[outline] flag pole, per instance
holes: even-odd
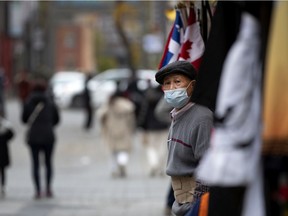
[[[188,25],[188,17],[186,3],[185,1],[181,1],[177,3],[175,7],[175,9],[179,11],[180,13],[180,15],[183,25],[184,32],[185,30]]]

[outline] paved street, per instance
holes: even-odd
[[[16,136],[10,144],[10,150],[12,162],[11,166],[7,171],[7,193],[5,198],[0,198],[0,216],[110,216],[114,215],[123,216],[159,216],[163,215],[165,199],[169,183],[169,177],[160,177],[150,178],[148,174],[143,146],[139,142],[139,136],[135,138],[135,145],[130,160],[130,164],[128,168],[128,177],[125,179],[113,179],[110,174],[109,159],[109,154],[107,149],[99,137],[97,123],[91,131],[87,132],[82,129],[84,118],[84,114],[82,110],[61,110],[61,123],[56,130],[58,139],[55,151],[54,170],[55,168],[54,183],[54,189],[55,197],[52,199],[33,200],[33,190],[30,169],[29,153],[24,141],[25,126],[20,123],[20,106],[17,101],[11,100],[6,104],[7,116],[12,123],[16,132]]]

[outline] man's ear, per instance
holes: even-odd
[[[196,84],[196,80],[192,80],[191,82],[191,86],[194,88]]]

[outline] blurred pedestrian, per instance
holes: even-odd
[[[90,91],[88,87],[88,83],[89,81],[92,77],[92,75],[90,73],[86,75],[85,83],[84,88],[83,96],[85,115],[85,119],[84,128],[85,130],[89,130],[93,125],[94,110],[92,104],[91,98]]]
[[[108,103],[99,108],[99,119],[101,123],[102,135],[111,152],[112,156],[112,177],[125,177],[127,173],[126,174],[127,165],[129,161],[129,155],[131,150],[134,137],[135,125],[135,107],[133,103],[129,99],[125,98],[121,92],[117,91],[109,99]]]
[[[143,98],[144,100],[143,91],[139,89],[138,84],[139,80],[136,78],[131,78],[131,79],[128,84],[128,86],[125,92],[126,97],[132,101],[134,103],[135,109],[136,124],[139,123],[139,115],[141,107],[142,102]],[[137,124],[136,127],[138,126]]]
[[[26,141],[30,150],[32,166],[32,173],[35,190],[35,194],[34,198],[38,199],[42,197],[40,176],[41,156],[44,156],[44,159],[46,171],[45,180],[46,185],[45,196],[49,198],[53,197],[52,188],[53,166],[53,154],[54,146],[56,139],[54,131],[54,127],[59,123],[59,115],[58,110],[52,99],[46,93],[47,85],[46,81],[41,79],[37,79],[33,85],[31,93],[25,103],[22,114],[22,122],[27,124],[28,128],[26,136]]]
[[[5,107],[5,87],[7,80],[5,78],[5,74],[4,69],[0,67],[0,116],[6,117],[5,116],[6,112]]]
[[[172,121],[168,137],[168,156],[166,170],[166,174],[171,176],[173,190],[174,190],[175,201],[172,207],[172,212],[177,216],[183,216],[188,214],[189,210],[193,210],[193,206],[197,203],[197,201],[204,193],[208,192],[209,188],[205,183],[200,180],[195,178],[194,173],[197,166],[204,153],[208,149],[213,122],[213,113],[207,108],[194,103],[191,100],[191,96],[195,85],[196,71],[190,62],[186,61],[176,61],[161,68],[155,75],[156,81],[161,84],[164,91],[164,97],[168,104],[169,104],[175,108],[171,111]]]
[[[160,85],[156,87],[151,85],[151,80],[147,80],[148,84],[148,87],[144,93],[144,97],[142,101],[140,110],[139,115],[139,125],[143,130],[143,143],[146,149],[147,159],[149,167],[150,176],[164,176],[166,153],[166,147],[168,131],[169,124],[162,121],[159,121],[155,115],[155,109],[158,102],[161,98],[163,94],[163,92]]]
[[[6,177],[5,171],[6,173],[6,168],[10,165],[10,161],[9,146],[8,147],[9,142],[14,136],[14,131],[10,122],[6,119],[1,116],[0,117],[0,165],[1,185],[1,195],[3,196],[5,195]]]
[[[156,118],[160,121],[167,123],[167,124],[171,124],[171,115],[170,113],[173,108],[172,106],[167,103],[163,96],[161,98],[156,105],[154,113]],[[173,188],[171,182],[169,185],[168,192],[166,196],[165,208],[164,213],[165,216],[171,216],[172,211],[172,207],[175,200]],[[166,139],[167,141],[167,136]]]
[[[29,79],[27,72],[23,71],[16,75],[16,79],[15,80],[17,88],[18,96],[21,102],[21,105],[24,105],[25,102],[30,93],[31,89],[31,81]]]

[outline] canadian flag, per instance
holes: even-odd
[[[196,19],[194,8],[191,7],[189,12],[188,25],[185,30],[184,38],[182,46],[180,51],[179,60],[181,60],[190,61],[194,67],[198,70],[200,65],[203,53],[204,53],[205,47],[203,39],[201,35],[199,23]]]

